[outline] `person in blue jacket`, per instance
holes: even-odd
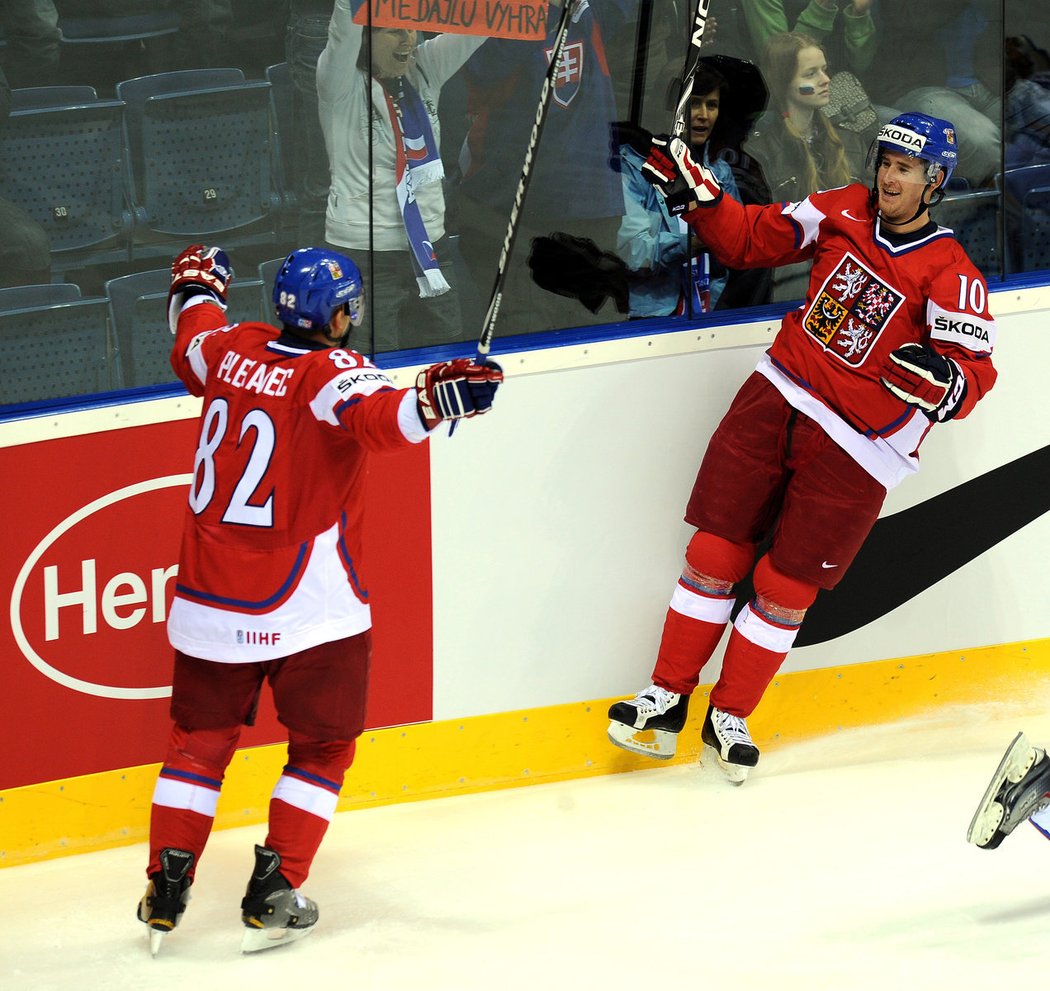
[[[682,220],[669,214],[665,200],[643,176],[641,170],[646,157],[627,142],[621,142],[620,163],[625,205],[625,212],[617,237],[617,252],[628,266],[630,317],[681,315],[694,315],[714,309],[727,281],[727,271],[715,262]],[[692,153],[713,171],[725,193],[740,201],[741,197],[730,165],[724,159],[709,156],[710,140],[718,127],[723,92],[728,87],[725,78],[713,67],[702,63],[695,77],[687,124]]]

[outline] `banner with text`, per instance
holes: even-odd
[[[548,0],[371,0],[355,12],[354,22],[368,25],[383,28],[403,28],[445,33],[453,33],[523,40],[544,40],[547,29]]]

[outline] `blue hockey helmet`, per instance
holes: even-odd
[[[285,325],[306,330],[320,330],[328,324],[334,311],[345,305],[352,327],[360,327],[364,316],[362,276],[357,266],[350,258],[334,251],[309,247],[297,249],[286,258],[276,276],[273,291],[273,301],[278,319]]]
[[[925,175],[927,182],[935,182],[939,171],[943,170],[944,178],[939,188],[943,191],[958,164],[958,148],[955,128],[949,121],[917,112],[908,112],[899,115],[881,128],[869,151],[867,165],[869,171],[873,172],[878,168],[879,153],[886,150],[898,152],[921,160],[927,163]]]

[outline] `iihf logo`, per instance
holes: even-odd
[[[256,645],[269,646],[276,645],[281,639],[283,635],[279,632],[264,632],[238,629],[236,632],[236,640],[238,645]]]

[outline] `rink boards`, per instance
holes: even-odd
[[[706,439],[777,328],[772,320],[517,350],[498,354],[508,376],[496,411],[423,449],[376,464],[367,564],[376,606],[376,671],[368,725],[340,802],[341,809],[633,769],[644,764],[605,742],[607,702],[644,686],[689,529],[680,518]],[[170,655],[163,634],[198,406],[184,396],[0,423],[0,462],[11,485],[1,578],[10,606],[0,657],[6,687],[0,779],[0,866],[145,839],[151,790],[166,736]],[[1000,382],[971,418],[938,430],[923,446],[923,471],[891,493],[879,524],[913,518],[924,551],[950,564],[872,554],[860,593],[824,597],[813,625],[819,640],[794,651],[751,723],[760,745],[920,714],[932,708],[985,701],[1026,711],[1045,711],[1050,664],[1050,584],[1044,567],[1050,550],[1050,475],[1040,454],[1050,443],[1044,371],[1050,364],[1045,318],[1050,289],[1033,287],[995,293]],[[230,768],[219,809],[220,827],[260,822],[283,757],[280,728],[266,711]],[[676,760],[694,760],[703,706],[698,698]],[[922,567],[921,589],[901,602],[893,597]],[[400,383],[413,382],[416,366],[394,370]],[[714,662],[701,678],[707,686],[718,676]]]

